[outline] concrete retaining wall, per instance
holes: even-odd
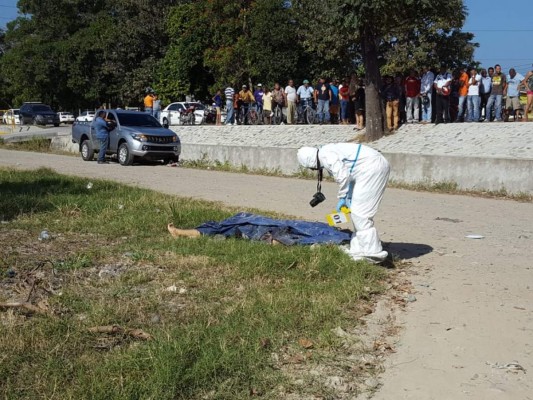
[[[462,189],[497,191],[503,189],[510,193],[526,193],[533,194],[533,160],[434,155],[393,153],[383,152],[384,156],[388,159],[391,165],[391,179],[403,183],[413,184],[422,182],[427,183],[454,182]],[[271,148],[236,146],[204,145],[183,143],[182,148],[182,160],[198,160],[203,158],[207,160],[225,162],[238,167],[244,165],[251,169],[260,169],[277,170],[284,174],[292,174],[300,170],[296,158],[296,148]]]
[[[413,184],[422,182],[427,183],[454,182],[462,189],[499,191],[504,188],[509,193],[524,193],[533,194],[533,159],[458,155],[420,154],[382,151],[391,164],[391,179],[404,183]],[[210,144],[202,144],[182,143],[182,160],[199,160],[203,158],[213,161],[227,162],[237,167],[245,166],[251,169],[261,169],[276,170],[284,174],[292,174],[298,171],[299,167],[296,159],[296,148],[282,147],[268,147]],[[79,150],[77,145],[71,143],[70,137],[65,136],[52,138],[52,147],[59,150],[77,153]]]
[[[391,179],[399,182],[410,183],[416,183],[423,182],[427,183],[454,182],[462,189],[469,189],[481,191],[487,190],[494,191],[504,189],[509,193],[524,193],[533,194],[533,160],[521,159],[495,158],[414,154],[388,153],[383,152],[391,164]]]

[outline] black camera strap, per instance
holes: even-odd
[[[323,179],[323,169],[320,163],[319,156],[319,150],[317,150],[316,162],[317,164],[317,179],[318,177],[317,186],[317,192],[321,192],[321,183]]]

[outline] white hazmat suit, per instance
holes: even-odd
[[[317,168],[317,158],[323,168],[330,172],[339,186],[338,199],[351,199],[350,211],[355,230],[350,243],[350,248],[348,252],[355,260],[366,258],[382,262],[389,254],[383,250],[373,219],[382,200],[390,172],[389,162],[377,151],[364,145],[352,143],[332,143],[319,148],[311,147],[304,147],[299,149],[297,154],[299,163],[305,168]]]

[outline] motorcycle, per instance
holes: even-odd
[[[180,113],[180,115],[179,120],[181,125],[194,125],[196,116],[195,115],[195,110],[196,108],[193,104],[186,109]]]
[[[204,119],[205,123],[211,124],[215,124],[216,122],[216,118],[217,114],[215,104],[211,105],[207,105],[205,110]]]

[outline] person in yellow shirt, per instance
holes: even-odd
[[[149,91],[145,97],[144,100],[144,110],[151,115],[153,115],[153,110],[154,96],[153,91]]]
[[[252,92],[249,89],[247,85],[243,85],[241,90],[238,95],[240,112],[238,114],[238,118],[241,124],[246,124],[245,118],[247,114],[251,104],[255,103],[255,99]]]

